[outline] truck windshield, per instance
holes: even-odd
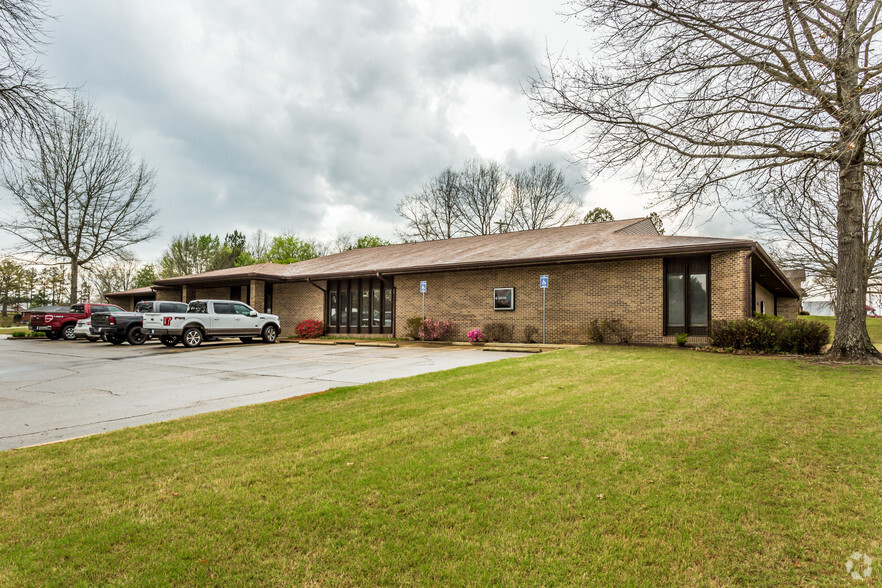
[[[203,301],[194,301],[190,302],[187,313],[197,313],[208,314],[208,306],[207,302]]]
[[[135,312],[142,313],[148,313],[152,311],[153,305],[151,302],[139,302],[135,308]]]

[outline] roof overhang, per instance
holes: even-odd
[[[754,281],[758,282],[777,296],[791,297],[799,299],[800,295],[791,282],[777,265],[768,253],[758,244],[754,244],[751,250],[751,255],[752,263],[758,261],[761,265],[754,265],[752,272]]]

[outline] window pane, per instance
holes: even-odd
[[[370,314],[370,289],[366,289],[361,291],[361,326],[365,328],[369,326]]]
[[[668,327],[674,327],[685,328],[685,303],[684,274],[667,274],[667,293]]]
[[[329,326],[337,327],[337,291],[329,291]]]
[[[708,301],[707,288],[707,274],[690,274],[689,294],[690,312],[690,326],[694,327],[699,326],[707,326],[707,305]]]
[[[384,292],[383,324],[384,327],[392,327],[393,297],[393,291],[390,289],[386,289]]]
[[[349,323],[350,327],[358,327],[358,294],[359,294],[358,290],[351,290],[350,293],[350,319]]]
[[[248,306],[240,304],[232,304],[235,314],[246,316],[250,316],[251,310]]]
[[[374,288],[372,291],[372,303],[371,326],[374,327],[380,327],[381,317],[380,313],[381,311],[381,292],[379,288]]]
[[[340,316],[339,325],[342,327],[346,327],[348,323],[348,317],[349,315],[348,310],[349,306],[348,302],[349,302],[348,292],[344,290],[340,292]]]

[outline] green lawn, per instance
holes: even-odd
[[[832,366],[789,359],[737,356],[673,349],[598,346],[561,351],[370,385],[337,389],[328,393],[130,429],[49,446],[0,453],[0,585],[202,584],[437,585],[844,585],[850,582],[843,563],[855,550],[882,559],[882,368]]]
[[[10,335],[16,332],[21,332],[28,333],[29,331],[28,326],[16,326],[14,327],[0,327],[0,335]]]
[[[871,341],[876,345],[882,344],[882,318],[870,318],[866,319],[868,331]],[[807,320],[811,320],[821,322],[828,325],[831,330],[831,337],[835,330],[835,317],[813,316],[801,316],[800,318]]]

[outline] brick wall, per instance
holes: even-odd
[[[230,300],[230,287],[196,287],[192,289],[191,300],[200,300],[211,299]]]
[[[172,301],[179,302],[184,301],[182,295],[182,290],[179,288],[163,288],[155,290],[156,297],[155,299],[159,301]]]
[[[260,312],[266,312],[264,301],[264,294],[265,282],[261,280],[251,280],[249,285],[250,291],[250,306]]]
[[[296,325],[301,321],[308,319],[323,320],[324,294],[316,285],[326,288],[326,281],[319,281],[312,284],[304,282],[284,283],[274,284],[273,291],[273,313],[280,317],[281,327],[285,336],[296,335]]]
[[[407,318],[421,315],[422,298],[419,289],[419,281],[427,280],[426,317],[455,321],[452,339],[465,340],[467,331],[491,322],[505,323],[513,328],[515,340],[522,340],[526,326],[542,329],[542,292],[539,286],[539,275],[549,275],[550,284],[546,292],[546,337],[548,342],[588,342],[588,325],[592,319],[619,318],[633,329],[635,342],[662,342],[662,290],[663,268],[661,259],[619,261],[458,272],[396,276],[396,337],[404,336]],[[493,289],[498,287],[515,287],[515,311],[493,311]]]
[[[787,298],[779,297],[777,303],[778,315],[787,319],[794,320],[798,317],[798,313],[800,309],[799,299],[793,298]]]
[[[747,317],[749,307],[749,298],[747,269],[749,250],[746,249],[715,254],[711,255],[711,314],[712,320],[728,320]]]
[[[129,296],[109,296],[105,298],[109,304],[116,305],[128,311],[133,311],[135,302],[133,297]]]

